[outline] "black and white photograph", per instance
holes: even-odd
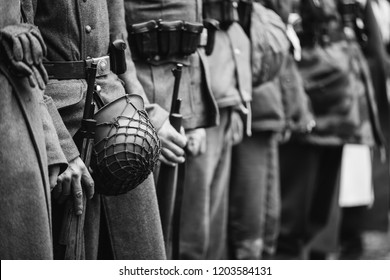
[[[288,279],[280,275],[283,266],[335,265],[342,269],[343,263],[358,268],[360,264],[385,265],[380,261],[390,260],[390,0],[0,0],[0,260],[12,273],[3,274],[5,279],[16,279],[14,268],[33,264],[28,260],[92,260],[89,267],[110,268],[112,275],[96,279],[135,277],[191,279],[233,278],[242,279]],[[53,262],[59,269],[69,267],[69,274],[80,262]],[[318,275],[318,271],[308,270],[306,277]],[[374,280],[386,276],[372,271]],[[314,279],[292,274],[291,279]],[[168,264],[176,269],[162,269]]]

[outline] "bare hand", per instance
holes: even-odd
[[[242,141],[244,133],[244,125],[241,117],[239,113],[235,111],[232,114],[231,121],[232,141],[233,145],[237,145],[238,144]]]
[[[206,130],[203,128],[198,128],[200,129],[196,129],[187,131],[186,135],[188,140],[187,149],[188,153],[192,156],[196,156],[205,153],[207,147],[206,134]]]
[[[66,201],[71,194],[73,196],[74,208],[76,215],[81,215],[83,211],[83,188],[88,199],[92,198],[94,194],[94,182],[90,174],[87,169],[82,160],[79,157],[74,160],[70,162],[68,168],[59,177],[58,175],[57,184],[52,192],[55,199],[57,199],[60,204]]]
[[[168,165],[174,166],[179,163],[183,163],[185,160],[184,154],[185,155],[184,147],[186,146],[187,142],[187,138],[182,134],[177,132],[174,127],[171,126],[169,120],[166,120],[158,132],[158,135],[160,139],[162,146],[160,158],[161,162],[162,162]]]
[[[49,166],[49,180],[50,190],[53,190],[57,183],[57,179],[60,171],[60,166],[58,165],[53,165]]]

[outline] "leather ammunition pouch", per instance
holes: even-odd
[[[364,17],[364,12],[358,1],[350,0],[341,0],[338,5],[338,9],[341,16],[344,27],[348,27],[354,31],[354,35],[360,45],[364,50],[367,46],[368,37],[367,32],[367,27],[366,27],[363,19]]]
[[[237,9],[239,0],[213,0],[211,1],[203,1],[203,17],[206,19],[214,19],[219,21],[221,28],[225,30],[229,28],[230,25],[234,22],[238,22],[239,18]]]
[[[335,42],[341,41],[341,40],[345,39],[345,35],[342,30],[330,30],[324,27],[318,29],[318,32],[302,32],[298,34],[297,34],[300,40],[300,43],[302,47],[312,47],[317,44],[322,45],[320,46],[325,46]]]
[[[339,1],[338,8],[344,24],[347,25],[353,24],[356,18],[359,8],[359,4],[358,2],[347,0],[349,1],[341,0],[343,1]]]
[[[183,21],[158,21],[152,20],[150,21],[131,25],[130,29],[129,42],[133,57],[136,59],[153,59],[158,60],[173,57],[187,56],[193,54],[200,44],[202,29],[203,31],[203,25],[199,23],[191,23]]]
[[[250,36],[250,30],[252,15],[253,4],[253,0],[240,0],[238,7],[239,22],[241,26],[246,33],[249,38]]]
[[[215,37],[216,31],[220,29],[219,23],[220,22],[214,19],[205,19],[203,23],[205,28],[206,28],[207,32],[206,44],[201,46],[204,46],[206,55],[211,55],[213,51],[215,43]]]

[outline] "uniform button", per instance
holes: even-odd
[[[240,49],[236,48],[235,47],[234,52],[237,56],[238,55],[241,53]]]
[[[92,27],[88,25],[84,27],[86,28],[85,29],[86,33],[90,33],[92,31]]]

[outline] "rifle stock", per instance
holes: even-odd
[[[63,223],[60,235],[60,244],[66,245],[65,256],[65,260],[76,260],[85,259],[84,225],[86,208],[86,197],[83,191],[83,211],[81,215],[77,216],[74,210],[73,200],[69,199],[66,203],[65,208]],[[76,143],[80,152],[80,156],[87,168],[89,168],[94,144],[94,138],[96,123],[97,122],[93,119],[95,106],[93,102],[93,96],[95,85],[97,67],[97,63],[92,63],[91,68],[87,68],[87,91],[84,112],[79,135],[78,135]]]

